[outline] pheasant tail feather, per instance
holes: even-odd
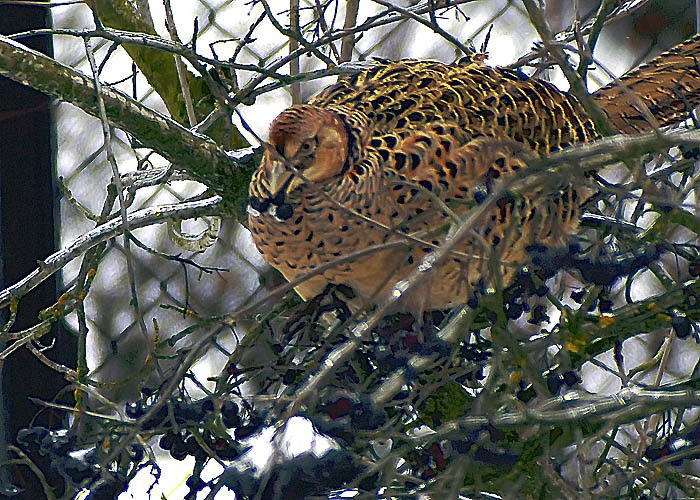
[[[687,119],[690,111],[700,105],[700,34],[660,55],[605,87],[601,88],[594,94],[599,104],[607,113],[612,123],[623,133],[632,133],[636,131],[648,131],[657,126],[664,126]],[[651,121],[652,116],[656,123]]]

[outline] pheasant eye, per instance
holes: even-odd
[[[307,154],[311,152],[315,149],[316,145],[316,140],[314,139],[308,139],[303,142],[302,143],[299,150],[303,153],[307,153]]]

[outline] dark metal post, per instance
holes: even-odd
[[[0,77],[0,289],[16,281],[37,267],[37,261],[54,252],[56,235],[54,225],[55,192],[54,188],[53,139],[51,115],[51,100],[44,95]],[[52,401],[67,384],[62,375],[41,364],[28,350],[20,349],[6,360],[1,373],[0,458],[17,458],[12,454],[8,457],[6,445],[14,442],[18,430],[29,425],[64,427],[65,413],[53,413],[42,408],[28,398]],[[41,7],[14,5],[0,5],[0,33],[8,34],[50,26],[47,10]],[[38,311],[54,303],[56,296],[56,281],[50,280],[21,300],[16,323],[13,332],[36,324]],[[47,346],[55,339],[55,346],[46,353],[49,357],[68,366],[74,366],[76,340],[58,329],[39,341]],[[3,483],[12,482],[25,490],[20,498],[42,498],[44,494],[38,481],[27,467],[17,467],[10,478],[8,469],[3,469]],[[49,37],[32,37],[21,41],[34,49],[51,54],[51,41]],[[63,402],[70,401],[71,394],[63,394]]]

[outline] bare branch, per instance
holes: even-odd
[[[120,218],[116,218],[97,227],[78,238],[68,246],[43,260],[37,269],[15,284],[0,292],[0,308],[7,306],[11,300],[21,297],[37,286],[60,269],[67,263],[82,254],[87,250],[122,233],[124,224]],[[207,215],[213,215],[219,213],[220,196],[196,202],[151,207],[129,214],[126,222],[129,229],[135,229],[165,222],[169,220],[187,219]]]
[[[346,10],[343,31],[350,31],[357,23],[357,19],[359,7],[359,0],[346,0]],[[354,48],[355,42],[354,36],[348,35],[342,39],[340,57],[340,62],[350,61],[352,58],[352,53]]]
[[[100,95],[104,101],[107,118],[112,125],[129,131],[142,146],[154,149],[181,168],[186,169],[193,177],[218,190],[224,197],[223,209],[242,215],[245,202],[249,177],[253,167],[254,157],[248,157],[250,163],[239,163],[207,137],[190,131],[162,114],[156,112],[118,91],[104,86]],[[0,35],[0,74],[58,99],[72,103],[93,116],[100,116],[93,82],[87,76],[52,59]]]

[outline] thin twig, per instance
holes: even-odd
[[[607,116],[590,95],[587,90],[585,83],[579,74],[573,69],[569,63],[568,58],[561,45],[554,41],[554,36],[549,27],[544,17],[542,10],[535,4],[534,0],[523,0],[523,3],[530,17],[532,23],[538,32],[543,43],[547,50],[558,65],[569,82],[571,91],[581,102],[587,113],[594,121],[598,130],[605,135],[613,135],[615,131]]]
[[[430,15],[431,19],[427,20],[422,18],[420,15],[415,13],[408,9],[401,8],[386,0],[371,0],[385,7],[390,11],[396,12],[421,24],[429,28],[452,44],[465,55],[469,55],[473,52],[466,46],[452,35],[443,29],[438,25],[434,16],[434,12],[431,1],[427,11]]]
[[[346,9],[343,30],[347,31],[356,26],[359,7],[359,0],[346,0]],[[340,56],[340,62],[350,61],[352,59],[352,55],[355,44],[355,38],[353,34],[349,34],[342,38]]]
[[[0,292],[0,308],[6,307],[14,297],[22,297],[59,270],[69,262],[94,246],[122,234],[124,224],[121,219],[114,219],[80,236],[65,248],[53,254],[42,261],[40,266],[21,280]],[[168,220],[186,219],[209,215],[216,215],[219,211],[220,197],[217,196],[200,201],[151,207],[129,214],[126,223],[130,230],[166,222]]]
[[[127,272],[132,296],[131,304],[134,308],[137,322],[143,337],[148,339],[148,331],[144,321],[136,285],[135,268],[129,238],[130,231],[127,221],[127,205],[124,198],[124,193],[119,170],[112,148],[112,141],[111,132],[104,101],[101,92],[101,85],[99,80],[93,52],[88,39],[84,39],[84,43],[88,60],[93,74],[94,89],[97,101],[104,142],[104,146],[108,162],[112,170],[113,178],[117,189],[123,232],[123,243],[125,252]]]
[[[315,46],[320,47],[338,40],[341,40],[348,35],[365,32],[371,29],[378,28],[404,20],[406,16],[398,12],[394,12],[389,8],[379,14],[368,19],[349,30],[337,30],[326,37],[320,39],[315,42]],[[254,92],[266,77],[262,75],[250,79],[252,80],[238,91],[233,102],[248,102]],[[308,52],[305,47],[301,47],[295,54],[291,54],[272,63],[265,69],[273,72],[286,65],[293,58],[304,54]],[[419,4],[404,10],[408,13],[418,15],[423,15],[429,12],[432,4],[432,0],[423,0]],[[449,5],[454,6],[473,2],[476,0],[452,0]]]
[[[186,71],[180,55],[174,55],[177,74],[184,101],[186,112],[190,127],[194,127],[197,122],[197,119],[189,87],[186,76]],[[166,17],[166,27],[173,41],[182,44],[177,33],[177,29],[175,25],[171,5],[170,0],[163,0]]]
[[[587,72],[591,62],[593,61],[592,54],[594,53],[598,40],[606,21],[618,3],[617,0],[603,0],[600,5],[591,25],[587,44],[589,49],[580,55],[581,59],[577,70],[582,80],[586,81]]]
[[[647,389],[632,388],[624,389],[613,395],[597,395],[581,392],[570,391],[565,399],[557,397],[545,401],[536,407],[522,407],[520,411],[503,411],[486,415],[471,415],[445,424],[435,430],[435,434],[419,435],[410,438],[417,442],[431,442],[448,438],[456,433],[460,435],[473,429],[477,429],[489,425],[505,428],[524,425],[560,425],[566,423],[602,422],[617,423],[630,422],[646,416],[651,412],[661,412],[665,409],[674,408],[687,408],[700,406],[700,391],[691,390]]]
[[[290,26],[290,30],[296,33],[298,38],[293,37],[288,37],[289,50],[290,54],[297,52],[299,45],[298,39],[302,36],[299,23],[299,0],[290,0],[290,8],[289,12]],[[300,82],[297,80],[290,85],[290,89],[292,100],[292,104],[296,104],[301,103],[301,87]],[[299,56],[290,59],[290,76],[294,77],[300,73]]]
[[[14,452],[19,458],[20,462],[14,462],[26,465],[35,474],[41,485],[44,493],[46,496],[47,500],[56,500],[56,495],[54,494],[54,490],[49,484],[42,470],[19,448],[13,445],[8,445],[7,450],[10,452]]]

